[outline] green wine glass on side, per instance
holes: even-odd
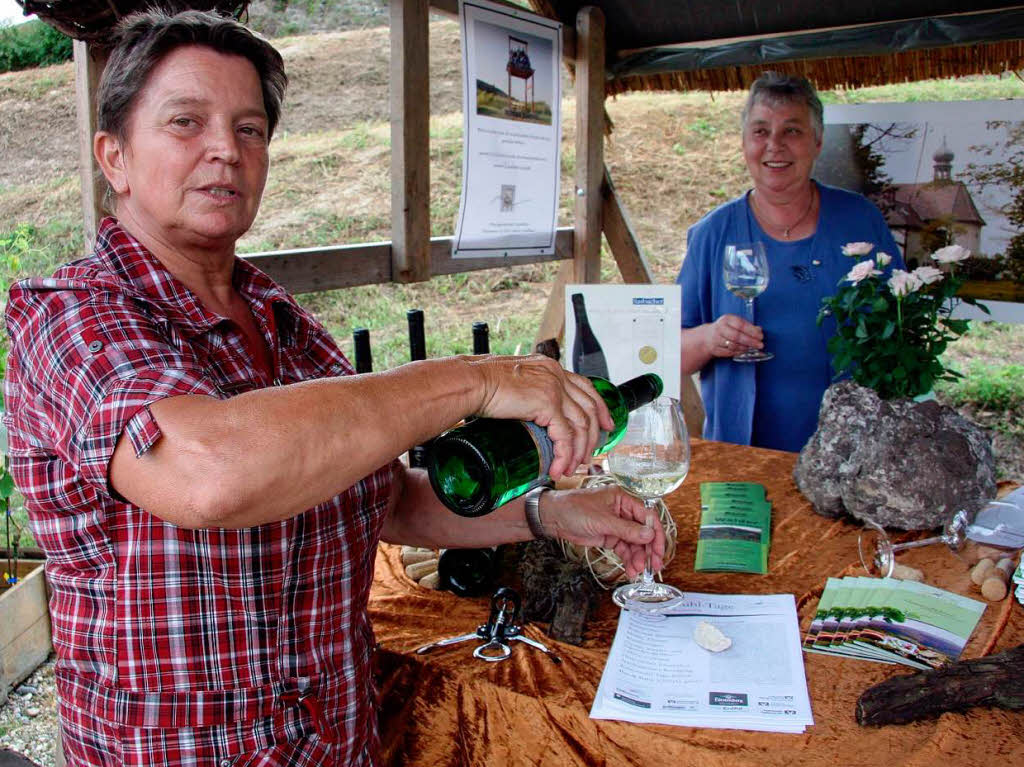
[[[624,436],[608,455],[607,466],[609,472],[624,490],[645,502],[645,525],[653,527],[657,518],[656,501],[679,487],[687,476],[690,463],[689,439],[679,400],[663,396],[630,413]],[[632,583],[618,587],[613,593],[613,601],[623,609],[649,613],[665,612],[678,604],[685,595],[677,587],[655,581],[652,567],[651,544],[647,545],[644,572]]]

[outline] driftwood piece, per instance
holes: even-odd
[[[1024,709],[1024,644],[1015,648],[990,656],[952,663],[940,669],[891,678],[866,690],[859,698],[856,708],[856,719],[860,725],[902,724],[938,715],[947,711],[960,711],[975,706],[991,706],[1009,709]]]
[[[551,622],[548,634],[554,639],[577,645],[582,644],[589,615],[597,603],[597,587],[588,571],[583,565],[566,562],[556,544],[550,541],[534,541],[517,546],[518,559],[516,567],[521,583],[524,619],[531,622]]]

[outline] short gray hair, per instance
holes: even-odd
[[[741,128],[746,128],[750,112],[754,105],[761,102],[771,106],[781,103],[803,103],[808,107],[815,136],[820,141],[824,133],[823,105],[814,87],[808,79],[801,77],[786,75],[770,70],[765,72],[752,83],[741,117]]]
[[[287,81],[282,58],[271,44],[235,20],[209,12],[191,10],[175,13],[155,9],[128,15],[116,26],[114,44],[100,82],[97,97],[97,122],[99,130],[126,140],[127,122],[133,108],[151,73],[163,59],[178,48],[193,45],[204,46],[220,53],[241,56],[250,61],[258,73],[268,122],[268,140],[272,134],[278,122]]]

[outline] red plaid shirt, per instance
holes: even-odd
[[[162,398],[191,393],[223,398],[261,387],[354,372],[325,330],[270,279],[243,260],[235,260],[234,285],[248,303],[273,354],[275,381],[266,380],[235,324],[204,309],[195,296],[111,218],[101,225],[94,254],[59,269],[53,277],[28,279],[12,287],[6,314],[11,345],[5,389],[12,475],[25,497],[35,539],[46,550],[62,725],[70,765],[221,765],[362,765],[374,762],[376,737],[370,657],[374,640],[366,609],[375,553],[391,487],[392,468],[386,465],[341,494],[294,518],[244,530],[183,530],[121,499],[108,484],[106,470],[122,434],[140,456],[162,437],[148,406]]]

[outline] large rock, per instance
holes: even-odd
[[[996,496],[995,467],[990,440],[982,429],[950,408],[933,401],[881,400],[874,391],[846,380],[831,386],[825,393],[819,414],[819,427],[800,454],[793,474],[797,485],[818,513],[831,518],[849,514],[861,521],[872,520],[885,527],[920,530],[944,526],[958,509],[976,512],[986,500]]]

